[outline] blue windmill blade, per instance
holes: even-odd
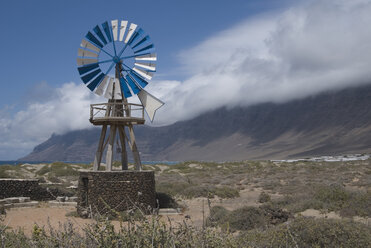
[[[129,87],[126,82],[125,78],[120,78],[120,83],[121,89],[123,93],[125,98],[128,98],[132,96],[131,92],[130,91]]]
[[[104,73],[100,73],[87,87],[92,91],[94,91],[94,90],[102,81],[105,76],[105,74]]]
[[[126,39],[125,37],[124,43],[126,43],[127,44],[131,39],[137,27],[137,25],[133,23],[131,23],[127,32]]]
[[[127,28],[128,22],[129,21],[122,20],[120,25],[119,32],[119,40],[120,42],[123,41],[124,36]]]
[[[87,57],[98,58],[99,55],[97,53],[87,50],[80,48],[78,50],[78,56],[81,57]]]
[[[146,42],[150,42],[151,41],[149,35],[148,35],[144,37],[140,40],[140,41],[133,46],[132,47],[133,50],[135,48]]]
[[[132,43],[136,43],[144,34],[144,31],[140,28],[139,28],[130,39],[128,42],[129,45],[131,46]]]
[[[146,54],[142,54],[135,56],[135,60],[138,61],[157,61],[157,56],[154,52],[153,54],[148,53]]]
[[[147,80],[151,80],[153,76],[153,73],[151,71],[145,70],[135,67],[132,70],[137,74],[143,78]]]
[[[139,87],[145,88],[147,86],[148,82],[144,79],[142,78],[137,74],[133,71],[130,71],[129,74],[130,75],[132,79],[134,79],[137,84],[141,86]]]
[[[141,67],[143,71],[144,70],[151,72],[155,72],[156,70],[156,64],[152,63],[151,63],[135,62],[134,65],[137,66]]]
[[[134,94],[138,94],[139,93],[141,89],[138,86],[128,74],[127,74],[125,78]]]
[[[143,48],[133,52],[135,53],[133,54],[137,54],[137,53],[152,49],[153,47],[154,49],[154,45],[152,44],[149,45]]]
[[[98,47],[90,42],[85,40],[86,39],[83,39],[80,45],[82,47],[86,49],[89,49],[98,53],[101,51],[101,48]]]
[[[98,63],[94,63],[96,64],[90,64],[85,66],[79,67],[78,68],[79,74],[81,75],[89,72],[99,67]]]
[[[97,63],[98,61],[98,59],[86,58],[77,58],[77,63],[79,66],[93,64],[93,63]]]
[[[86,35],[85,37],[92,42],[101,48],[103,48],[103,44],[89,31]]]
[[[97,75],[102,71],[99,69],[96,70],[90,73],[85,75],[86,76],[81,77],[82,81],[86,84]]]
[[[111,42],[112,42],[111,31],[110,27],[107,21],[103,23],[102,26],[107,38],[108,38],[108,41]]]
[[[106,46],[107,42],[101,30],[98,25],[94,27],[93,30],[95,33]]]

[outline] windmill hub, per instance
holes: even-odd
[[[114,56],[113,59],[114,62],[116,63],[120,63],[120,58],[118,56]]]

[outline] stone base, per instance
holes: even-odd
[[[77,211],[80,216],[87,217],[91,214],[113,214],[127,210],[139,208],[142,210],[146,210],[150,211],[156,207],[155,179],[153,171],[99,171],[97,172],[80,172],[78,187],[78,196]]]

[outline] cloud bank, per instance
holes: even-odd
[[[67,131],[82,129],[92,126],[89,122],[89,112],[90,104],[98,101],[98,97],[93,94],[82,84],[77,85],[71,82],[65,84],[59,88],[45,91],[45,88],[50,88],[47,84],[41,83],[35,87],[31,95],[37,96],[37,98],[29,98],[25,109],[17,112],[13,115],[10,114],[11,110],[7,109],[0,110],[0,135],[1,139],[0,146],[0,159],[15,159],[30,152],[34,146],[48,139],[52,133],[61,134]]]
[[[362,84],[371,83],[371,31],[368,26],[371,21],[371,0],[314,0],[278,13],[270,13],[250,18],[205,40],[195,47],[182,51],[179,55],[181,70],[185,70],[189,75],[188,79],[183,81],[172,80],[152,82],[146,89],[166,103],[157,113],[155,124],[162,125],[194,117],[204,112],[223,107],[246,106],[266,102],[278,103],[313,95],[326,91]],[[90,103],[101,101],[82,84],[68,83],[51,91],[47,85],[39,85],[36,91],[30,93],[32,101],[22,110],[11,116],[9,108],[0,110],[0,159],[13,159],[26,154],[36,145],[46,140],[53,133],[63,133],[67,131],[92,127],[88,120]],[[39,97],[47,92],[54,97]]]
[[[232,107],[240,105],[245,106],[266,102],[273,102],[278,103],[313,95],[325,91],[363,84],[371,82],[371,32],[369,28],[371,21],[371,2],[364,0],[323,0],[307,2],[303,5],[290,8],[283,12],[258,16],[247,20],[206,40],[197,46],[180,53],[179,58],[190,77],[183,82],[176,82],[162,98],[166,104],[159,112],[157,120],[159,124],[192,118],[204,112],[224,106]],[[150,85],[154,88],[165,86],[162,82]]]

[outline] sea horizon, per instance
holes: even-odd
[[[91,164],[94,162],[92,161],[30,161],[10,160],[0,160],[0,166],[3,165],[10,165],[29,164],[48,164],[56,162],[61,162],[71,164]],[[142,164],[152,165],[155,164],[160,164],[173,165],[178,163],[181,161],[142,161]],[[129,163],[133,163],[133,161],[129,161]]]

